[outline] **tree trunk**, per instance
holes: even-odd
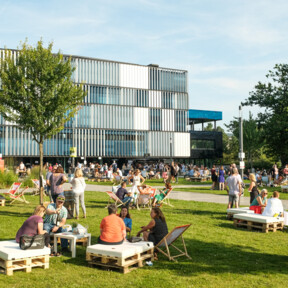
[[[44,193],[44,184],[42,180],[43,180],[43,139],[40,135],[39,149],[40,159],[40,165],[39,176],[40,190],[40,194],[39,192],[40,198],[40,204],[43,205]]]

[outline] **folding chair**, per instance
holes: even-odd
[[[145,209],[145,206],[150,209],[152,205],[152,201],[151,201],[154,197],[156,193],[156,188],[151,188],[153,187],[149,188],[148,193],[141,194],[141,193],[139,194],[136,205],[138,210],[140,210],[140,206],[142,205]]]
[[[106,191],[107,195],[108,193],[109,198],[107,206],[104,208],[106,208],[111,204],[115,204],[117,208],[121,206],[125,206],[126,202],[125,203],[120,200],[117,196],[117,195],[110,191]],[[111,201],[112,200],[114,201]]]
[[[178,226],[176,227],[170,232],[154,247],[155,249],[169,258],[169,260],[176,261],[175,258],[182,256],[186,256],[189,260],[190,259],[192,258],[188,255],[185,243],[183,236],[183,233],[192,225],[190,224],[186,224],[188,225]],[[171,243],[173,243],[180,237],[181,237],[184,250],[185,251],[183,251]],[[176,250],[181,253],[174,256],[171,256],[169,246],[173,247]]]
[[[170,190],[169,188],[169,190],[164,198],[160,202],[156,203],[156,207],[161,207],[163,203],[164,204],[165,204],[169,206],[174,207],[171,203],[170,205],[169,195],[173,189],[172,187]]]
[[[29,203],[25,198],[24,194],[25,192],[28,188],[28,186],[25,188],[20,192],[18,192],[19,189],[22,183],[16,182],[14,182],[8,192],[2,193],[5,195],[9,196],[12,201],[10,203],[11,205],[14,201],[18,201],[23,202],[27,204]]]

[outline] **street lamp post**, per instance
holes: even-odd
[[[170,158],[172,164],[172,138],[170,135]]]
[[[243,120],[242,111],[242,107],[240,104],[239,109],[239,155],[240,165],[241,177],[243,181],[244,165],[244,156],[245,158],[243,151]]]

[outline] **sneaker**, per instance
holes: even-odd
[[[153,262],[149,261],[146,261],[146,265],[151,266],[153,266]]]

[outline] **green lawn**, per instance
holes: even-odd
[[[0,274],[0,287],[158,287],[281,287],[285,287],[288,280],[288,257],[287,240],[288,234],[279,231],[272,233],[249,232],[243,229],[235,229],[231,221],[226,220],[225,215],[226,205],[206,203],[170,200],[175,207],[163,207],[163,211],[166,217],[169,229],[179,225],[191,223],[191,228],[184,234],[187,248],[192,260],[182,258],[176,263],[168,261],[160,255],[159,261],[155,261],[153,267],[146,266],[124,275],[117,272],[105,271],[95,268],[89,268],[85,260],[85,247],[77,246],[77,258],[72,258],[65,256],[50,259],[50,267],[48,271],[38,268],[32,269],[32,273],[17,271],[10,277]],[[39,199],[28,195],[27,198],[32,204],[26,205],[21,203],[10,206],[0,207],[0,240],[12,239],[23,222],[32,212]],[[89,230],[92,234],[92,244],[95,244],[99,233],[99,225],[102,218],[107,215],[107,211],[104,207],[107,203],[107,197],[104,193],[94,192],[86,192],[87,219],[81,219],[79,223],[89,226]],[[149,218],[149,210],[130,210],[133,221],[133,234],[135,235],[142,225],[148,224]],[[68,220],[68,224],[74,221]]]
[[[212,194],[223,195],[227,195],[227,192],[222,190],[223,191],[217,190],[210,190],[210,187],[195,187],[179,188],[175,187],[174,190],[186,192],[192,192],[199,193]],[[275,190],[276,191],[280,192],[280,199],[284,200],[288,200],[288,193],[281,193],[281,187],[260,187],[260,192],[263,188],[267,189],[268,193],[268,197],[272,196],[272,194]],[[245,196],[250,197],[250,193],[249,193],[247,188],[245,188],[244,195]]]

